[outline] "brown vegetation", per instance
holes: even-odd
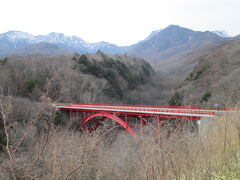
[[[37,56],[10,58],[0,62],[0,179],[139,179],[219,179],[236,179],[240,177],[239,171],[240,157],[240,129],[239,114],[233,114],[228,116],[216,118],[210,130],[203,136],[197,136],[191,133],[185,133],[182,137],[177,130],[169,136],[168,132],[173,130],[166,127],[161,130],[161,136],[156,136],[149,126],[144,127],[141,135],[137,138],[120,129],[117,124],[106,124],[95,132],[91,133],[72,128],[73,122],[68,122],[68,118],[63,120],[68,123],[60,125],[56,122],[57,114],[51,105],[54,101],[68,102],[97,103],[106,102],[123,103],[152,103],[159,102],[158,98],[162,95],[159,90],[162,84],[157,82],[150,66],[138,59],[124,55],[120,56],[107,56],[101,53],[94,55],[75,55],[75,59],[69,56]],[[196,82],[205,77],[205,73],[211,72],[211,67],[216,67],[212,61],[210,65],[202,61],[187,81]],[[215,97],[212,91],[205,91],[200,95],[203,104]],[[172,103],[180,103],[186,97],[179,93],[174,96]],[[116,86],[124,93],[110,96],[105,91],[117,93]],[[128,68],[127,75],[122,72],[124,65]],[[223,72],[230,73],[231,69],[227,68]],[[114,76],[101,76],[109,73]],[[230,62],[231,66],[239,61]],[[96,64],[100,68],[95,71]],[[102,74],[97,73],[100,69]],[[224,50],[228,51],[227,46]]]
[[[187,133],[183,136],[179,136],[179,133],[173,134],[168,138],[164,135],[167,129],[162,129],[160,139],[154,135],[150,127],[146,126],[143,130],[142,135],[136,138],[124,131],[114,130],[116,126],[106,126],[92,133],[75,131],[60,127],[53,124],[54,113],[46,115],[46,112],[53,112],[48,108],[48,104],[51,103],[50,98],[46,96],[42,96],[43,102],[38,104],[33,117],[30,121],[21,125],[12,121],[13,116],[11,116],[13,110],[11,106],[13,103],[9,97],[1,98],[1,117],[4,123],[4,131],[6,135],[6,141],[1,145],[4,151],[1,151],[0,170],[0,178],[3,179],[122,179],[202,179],[238,179],[240,176],[239,172],[240,158],[240,133],[239,114],[233,114],[229,116],[217,118],[208,133],[203,136],[199,136]],[[40,126],[39,131],[36,128]]]
[[[240,71],[240,43],[239,39],[234,41],[226,42],[218,46],[209,54],[200,60],[198,64],[188,76],[185,80],[176,91],[183,97],[182,105],[183,104],[199,106],[212,106],[215,104],[222,106],[227,103],[231,103],[234,105],[238,103],[240,99],[239,93],[240,89],[239,83]]]
[[[162,92],[157,90],[161,87],[161,81],[156,81],[156,76],[150,65],[143,60],[125,55],[106,55],[100,52],[96,54],[80,55],[68,56],[70,55],[46,56],[39,55],[26,57],[11,57],[2,63],[0,63],[0,84],[4,95],[10,94],[15,97],[22,97],[37,101],[39,100],[39,93],[42,92],[48,78],[54,77],[53,84],[51,91],[51,97],[55,100],[63,102],[94,103],[125,103],[138,104],[150,102],[157,103]]]

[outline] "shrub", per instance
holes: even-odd
[[[200,103],[207,102],[208,102],[208,101],[211,97],[212,96],[211,92],[206,92],[202,97],[200,101]]]
[[[195,70],[189,74],[189,75],[186,79],[186,80],[190,80],[190,81],[199,79],[202,75],[203,77],[203,75],[211,66],[212,65],[207,64],[201,67],[203,68],[200,69],[196,69],[195,67]]]
[[[25,83],[26,91],[28,93],[32,93],[33,89],[38,85],[39,85],[39,81],[35,79],[31,79],[33,80],[30,80]]]
[[[183,97],[179,92],[175,92],[173,96],[171,98],[168,103],[170,106],[182,106],[183,104],[182,100],[183,102]]]
[[[196,72],[195,76],[192,77],[193,80],[196,80],[200,78],[211,66],[207,64],[208,65],[204,65],[201,69]]]
[[[6,136],[4,131],[4,127],[2,118],[0,116],[0,145],[1,143],[0,147],[0,151],[4,150],[3,149],[3,146],[1,146],[6,144]]]
[[[5,65],[7,63],[8,59],[7,57],[3,59],[0,59],[0,64]]]

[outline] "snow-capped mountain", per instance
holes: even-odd
[[[26,52],[30,52],[30,50],[44,54],[46,52],[49,54],[58,52],[58,54],[67,52],[86,53],[94,53],[99,50],[105,53],[112,54],[121,54],[126,53],[143,58],[152,62],[159,61],[168,57],[190,51],[192,50],[208,44],[224,41],[230,39],[228,35],[225,31],[216,31],[212,32],[208,31],[203,32],[199,31],[196,31],[176,25],[170,25],[168,27],[154,31],[145,39],[137,43],[130,46],[121,47],[107,42],[89,43],[80,38],[76,36],[67,36],[61,33],[53,32],[47,35],[34,36],[28,33],[19,31],[11,31],[1,34],[0,35],[0,56],[8,56],[12,54],[17,54],[14,52],[20,52],[19,50]],[[48,52],[46,49],[51,47]],[[28,48],[25,51],[24,48]],[[51,44],[55,46],[51,46]]]
[[[60,46],[71,50],[76,52],[83,53],[94,53],[100,50],[106,53],[114,54],[117,53],[123,53],[123,52],[125,48],[124,47],[120,47],[116,45],[105,42],[91,43],[86,42],[80,38],[76,36],[65,36],[64,34],[60,33],[54,33],[54,32],[44,36],[37,36],[38,39],[42,42],[48,42],[54,44],[56,44]]]
[[[25,47],[34,43],[36,43],[36,38],[30,34],[24,32],[16,31],[11,31],[1,34],[0,35],[0,56],[5,56],[9,55],[10,52],[16,49],[20,48]]]
[[[161,61],[171,57],[176,56],[180,54],[189,52],[193,50],[209,44],[223,41],[226,39],[214,33],[209,31],[202,32],[200,31],[196,31],[176,25],[171,25],[159,31],[153,31],[148,38],[130,47],[128,53],[130,55],[136,56],[144,58],[150,62],[154,63],[155,62]]]
[[[65,35],[61,33],[57,33],[53,32],[45,36],[41,35],[36,37],[41,41],[39,42],[46,42],[58,45],[61,47],[63,47],[80,53],[89,52],[87,48],[85,46],[86,42],[80,38],[75,36],[71,36],[71,37]]]
[[[19,31],[8,31],[8,32],[1,34],[0,35],[0,56],[6,56],[10,54],[17,49],[21,49],[30,45],[35,45],[35,44],[44,42],[53,44],[73,52],[84,53],[94,53],[101,49],[102,52],[114,54],[117,53],[124,53],[126,47],[120,47],[116,45],[105,42],[92,43],[88,43],[81,39],[81,38],[74,36],[65,36],[65,35],[61,33],[57,33],[53,32],[49,34],[44,36],[45,35],[34,36],[28,33]],[[40,46],[35,46],[38,47]]]
[[[30,42],[34,42],[38,39],[37,38],[30,34],[25,32],[17,31],[8,31],[8,32],[1,34],[0,35],[0,39],[5,39],[3,38],[8,39],[13,41],[20,40],[25,40]]]

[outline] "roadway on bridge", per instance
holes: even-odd
[[[121,105],[117,105],[97,104],[54,104],[55,107],[61,109],[80,111],[88,110],[95,111],[103,111],[120,113],[121,112],[133,113],[137,113],[157,115],[170,115],[183,116],[204,117],[212,117],[225,113],[227,109],[225,108],[219,108],[191,107],[181,107],[161,106],[147,106]]]

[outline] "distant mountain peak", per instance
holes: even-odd
[[[196,31],[176,25],[170,25],[165,28],[158,31],[154,31],[149,35],[147,39],[141,41],[130,48],[128,54],[140,57],[145,58],[150,62],[154,63],[177,55],[182,53],[186,53],[191,51],[202,46],[213,43],[221,42],[225,39],[215,33],[208,31],[203,32],[201,31]]]
[[[188,28],[182,27],[178,25],[169,25],[169,26],[163,29],[162,31],[165,32],[181,32],[185,31],[186,32],[192,33],[195,31]]]
[[[99,49],[105,53],[114,54],[125,53],[126,51],[126,47],[120,47],[114,44],[111,44],[107,42],[102,41],[102,42],[93,43],[89,43],[76,36],[67,36],[62,33],[52,32],[47,35],[42,35],[34,36],[28,33],[23,32],[19,31],[8,31],[8,32],[1,34],[0,35],[0,56],[7,56],[11,52],[19,49],[24,52],[24,48],[27,48],[25,52],[25,54],[30,53],[30,50],[34,50],[35,47],[36,51],[45,48],[51,47],[50,49],[54,52],[58,52],[53,49],[52,45],[56,45],[61,48],[62,52],[64,52],[64,48],[72,52],[83,53],[94,53],[98,51]],[[42,42],[51,43],[49,44],[42,44]],[[46,52],[51,53],[45,50],[42,52]],[[19,51],[15,51],[18,52],[19,54]],[[52,44],[51,46],[49,45]],[[30,46],[29,48],[27,47]]]
[[[168,26],[166,27],[168,28],[183,28],[181,26],[173,24],[172,24]]]
[[[53,42],[57,42],[66,41],[69,39],[71,39],[63,34],[63,33],[52,32],[47,35],[45,36],[39,36],[41,40],[43,39],[47,41]]]
[[[49,33],[46,37],[58,38],[58,39],[63,38],[67,38],[67,36],[66,36],[62,33],[53,32]]]
[[[6,37],[13,40],[17,39],[21,39],[34,40],[36,39],[34,36],[26,32],[16,31],[13,30],[9,31],[0,35],[0,39],[2,37]]]
[[[54,36],[60,36],[58,35],[62,36],[66,36],[62,33],[56,32],[52,32],[47,35]]]
[[[150,39],[160,32],[162,29],[157,29],[159,30],[152,31],[150,34],[145,40],[149,40]]]

